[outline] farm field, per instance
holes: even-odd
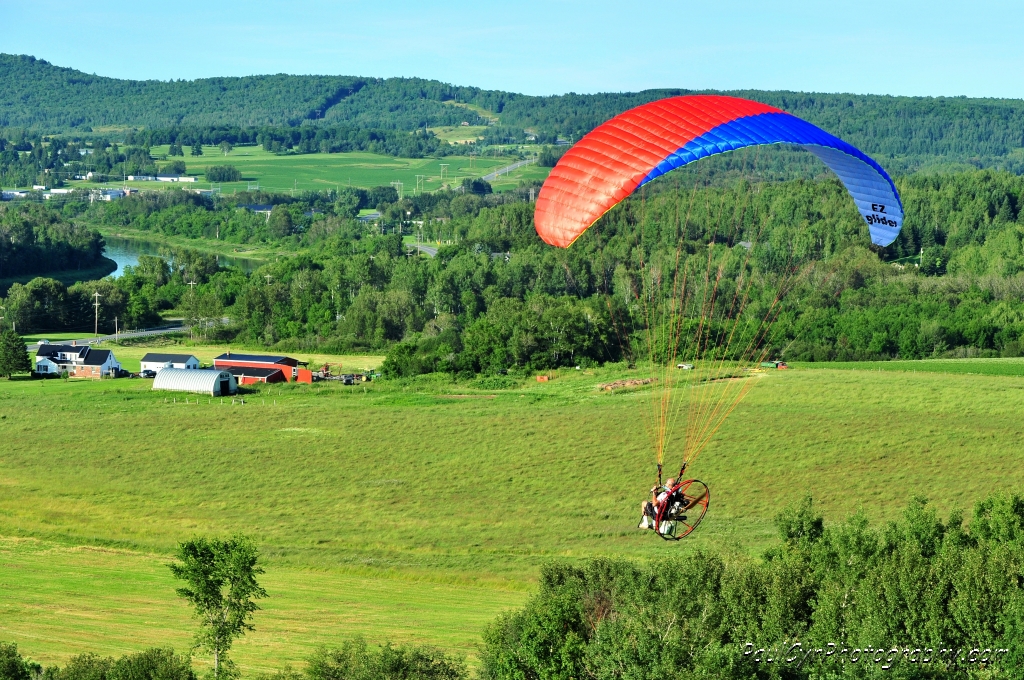
[[[955,507],[969,512],[975,499],[992,491],[1024,489],[1024,451],[1021,446],[1024,376],[989,374],[797,368],[765,373],[691,471],[712,486],[712,509],[691,540],[670,545],[634,528],[640,503],[655,474],[638,414],[645,391],[608,392],[597,388],[603,382],[638,374],[624,369],[561,372],[548,384],[529,381],[501,390],[431,379],[363,385],[276,385],[249,393],[244,404],[150,391],[151,381],[0,381],[0,537],[0,633],[34,658],[50,664],[77,652],[119,653],[161,642],[183,649],[192,626],[164,567],[176,542],[195,534],[249,533],[257,537],[267,561],[268,598],[256,619],[257,632],[240,642],[235,658],[245,671],[299,663],[317,643],[363,634],[371,641],[426,642],[472,654],[484,623],[526,598],[544,561],[606,555],[641,559],[709,547],[742,559],[774,542],[773,516],[809,492],[829,520],[861,510],[874,522],[893,517],[913,495],[926,495],[944,514]],[[143,348],[117,348],[121,361]],[[965,368],[995,360],[962,360]]]
[[[129,187],[159,189],[175,186],[205,189],[211,186],[203,175],[207,167],[227,164],[236,166],[242,174],[243,181],[217,184],[223,192],[241,191],[258,184],[261,191],[282,192],[334,189],[343,186],[370,188],[402,181],[404,193],[413,194],[417,189],[417,175],[423,176],[419,191],[434,191],[446,184],[457,185],[464,177],[478,177],[511,164],[515,160],[505,157],[485,157],[451,156],[443,158],[398,158],[363,152],[325,154],[277,155],[256,146],[239,146],[225,156],[216,146],[204,147],[204,155],[199,157],[186,156],[178,159],[185,162],[189,174],[199,176],[196,183],[181,185],[152,182],[128,182]],[[546,178],[548,168],[527,167],[503,177],[499,184],[514,186],[524,177],[532,178],[539,174]],[[152,156],[157,157],[165,155],[169,149],[165,146],[152,148]],[[69,186],[95,186],[88,182],[71,182]],[[446,166],[442,180],[442,163]],[[157,161],[158,166],[167,161]]]
[[[861,371],[918,372],[1017,376],[1024,376],[1024,358],[993,358],[991,359],[937,359],[892,361],[840,362],[817,363],[811,362],[794,362],[791,366],[808,369],[844,370]]]
[[[470,142],[483,138],[483,134],[487,127],[485,126],[445,126],[441,127],[428,128],[429,131],[439,138],[454,144]]]

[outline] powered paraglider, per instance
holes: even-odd
[[[690,534],[705,516],[711,495],[706,484],[693,478],[662,488],[661,472],[666,453],[681,443],[679,479],[756,381],[760,365],[773,350],[772,329],[795,268],[792,252],[776,243],[761,247],[760,240],[767,216],[748,214],[749,196],[758,190],[745,180],[746,194],[728,216],[724,196],[716,219],[710,200],[704,213],[707,222],[699,232],[704,251],[694,247],[690,217],[698,181],[683,220],[677,207],[675,226],[647,225],[642,214],[632,241],[624,244],[604,264],[620,298],[628,298],[628,315],[644,340],[627,330],[619,335],[630,348],[639,344],[647,356],[644,367],[651,372],[646,426],[657,463],[658,484],[665,498],[640,524],[666,539],[678,540]],[[658,177],[711,156],[753,147],[781,144],[794,145],[813,153],[840,179],[866,223],[872,244],[887,246],[898,236],[903,220],[903,208],[894,182],[878,163],[848,143],[780,109],[743,99],[712,94],[666,98],[631,109],[595,128],[562,156],[540,190],[535,211],[536,232],[547,243],[564,249],[573,244],[622,201]],[[658,231],[662,240],[671,232],[678,243],[674,255],[650,241]],[[756,252],[774,263],[770,268],[756,264]],[[763,298],[751,307],[748,303],[758,294]]]

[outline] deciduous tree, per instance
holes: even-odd
[[[177,562],[169,565],[174,577],[186,583],[175,592],[191,604],[200,626],[195,639],[196,646],[204,649],[213,655],[214,665],[213,674],[215,679],[232,671],[233,667],[227,655],[235,639],[254,629],[252,622],[253,613],[259,610],[256,600],[268,596],[255,577],[265,572],[258,564],[258,548],[249,537],[235,536],[225,540],[198,537],[179,544],[176,554]]]

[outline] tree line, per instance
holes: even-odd
[[[635,296],[642,264],[663,263],[665,270],[707,267],[708,252],[723,274],[718,295],[727,295],[747,275],[747,313],[761,314],[785,286],[772,332],[776,358],[817,361],[970,356],[1017,356],[1024,353],[1024,227],[1020,219],[1024,178],[988,170],[899,180],[907,215],[901,238],[884,250],[870,250],[867,227],[837,179],[756,182],[726,174],[709,179],[696,170],[654,183],[613,210],[568,250],[549,248],[536,237],[528,192],[491,194],[457,190],[399,198],[393,188],[313,192],[296,197],[253,193],[218,202],[189,192],[151,192],[112,202],[63,206],[76,222],[237,243],[269,243],[296,253],[248,273],[220,266],[215,258],[181,250],[162,258],[145,258],[122,277],[65,288],[44,278],[11,288],[4,303],[19,328],[54,330],[92,319],[88,295],[102,293],[101,326],[153,324],[162,311],[187,309],[191,319],[231,319],[224,327],[203,331],[211,338],[283,350],[380,351],[389,353],[384,372],[395,377],[438,371],[469,375],[632,360],[645,355],[645,329]],[[671,304],[673,290],[666,284],[651,292],[654,305]],[[381,217],[368,223],[354,218],[364,206],[379,209]],[[243,207],[250,202],[273,203],[270,215],[256,214]],[[409,241],[433,242],[435,258],[413,248]]]
[[[173,81],[132,81],[94,76],[26,56],[0,55],[0,85],[11,94],[0,107],[0,128],[28,128],[36,132],[69,132],[90,134],[94,125],[128,125],[144,136],[149,130],[332,127],[342,130],[413,131],[446,125],[492,125],[486,132],[488,143],[519,143],[529,140],[552,144],[558,139],[576,140],[607,119],[629,108],[668,96],[713,92],[667,88],[637,92],[536,96],[453,85],[417,78],[374,79],[345,76],[260,76]],[[719,92],[764,102],[806,119],[875,156],[890,172],[905,173],[921,168],[953,166],[1004,169],[1018,174],[1024,171],[1024,136],[1024,100],[954,97],[906,97],[751,90]]]
[[[860,514],[835,524],[825,524],[809,499],[785,509],[776,519],[779,542],[756,559],[699,550],[682,557],[659,558],[647,563],[623,560],[594,560],[583,564],[553,563],[543,569],[539,590],[522,609],[503,615],[485,631],[481,676],[487,680],[588,677],[597,679],[710,677],[717,678],[1020,678],[1024,637],[1024,498],[994,495],[977,502],[969,526],[957,510],[944,521],[922,498],[912,501],[900,518],[876,529]]]
[[[60,213],[37,206],[26,206],[12,207],[0,203],[0,279],[41,272],[74,269],[91,269],[102,262],[103,240],[98,232],[83,225],[71,223],[64,219]]]

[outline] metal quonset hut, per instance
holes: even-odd
[[[153,385],[154,390],[178,391],[204,394],[214,396],[227,396],[233,394],[237,391],[237,384],[235,378],[227,371],[215,369],[188,369],[164,368],[158,372]]]

